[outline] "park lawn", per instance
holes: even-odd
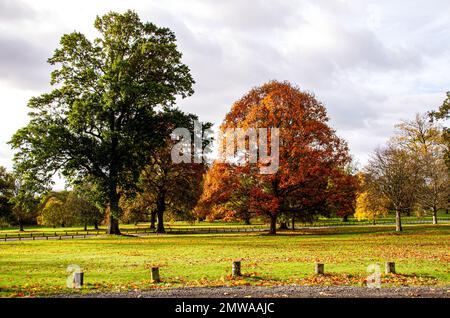
[[[404,225],[404,233],[396,234],[391,226],[375,226],[316,229],[292,232],[286,231],[274,236],[258,233],[179,235],[154,235],[142,237],[106,236],[85,239],[63,240],[0,242],[0,296],[6,297],[19,296],[33,296],[88,292],[119,291],[190,286],[249,285],[305,284],[310,285],[365,285],[368,264],[380,263],[383,272],[384,261],[395,261],[398,274],[382,275],[382,286],[401,285],[425,285],[450,286],[450,225]],[[85,285],[81,292],[66,288],[67,268],[70,264],[78,264],[85,273]],[[234,279],[230,277],[231,263],[237,259],[242,259],[243,278]],[[151,283],[148,266],[160,266],[162,283]],[[318,261],[325,263],[326,276],[313,275],[314,263]]]

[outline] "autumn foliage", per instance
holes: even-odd
[[[334,130],[328,125],[328,119],[325,108],[311,93],[303,91],[287,82],[272,81],[252,90],[234,104],[221,126],[222,132],[229,128],[279,128],[279,167],[275,174],[260,174],[258,169],[266,164],[261,162],[238,165],[230,163],[214,163],[204,179],[204,190],[197,209],[199,215],[212,218],[234,216],[242,219],[245,211],[268,217],[271,223],[271,233],[275,235],[277,218],[282,214],[293,214],[300,219],[310,219],[320,214],[329,214],[331,210],[339,213],[354,208],[355,190],[356,182],[346,169],[351,160],[346,143],[336,135]]]

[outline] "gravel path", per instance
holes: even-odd
[[[365,287],[339,286],[331,286],[327,287],[315,286],[305,286],[289,285],[291,286],[261,287],[251,286],[229,287],[209,287],[187,288],[157,289],[142,291],[135,291],[123,293],[106,293],[75,295],[59,295],[58,297],[108,298],[112,297],[117,298],[245,298],[249,297],[262,298],[270,297],[271,298],[357,298],[361,297],[366,298],[450,298],[450,286],[446,287],[405,287],[373,289]]]

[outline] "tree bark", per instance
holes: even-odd
[[[19,226],[19,231],[23,232],[24,230],[24,228],[23,223],[21,219],[18,220]]]
[[[399,209],[397,209],[396,212],[396,230],[397,232],[401,232],[402,230],[401,217],[401,213]]]
[[[249,225],[251,224],[250,220],[250,216],[247,212],[245,215],[244,213],[244,217],[243,220],[244,218],[244,223],[245,225]]]
[[[152,210],[151,212],[150,219],[150,229],[153,230],[156,228],[156,210]]]
[[[272,214],[270,214],[270,229],[269,234],[275,235],[276,233],[276,221],[277,217]]]
[[[292,231],[295,231],[295,217],[292,217],[291,221],[292,225]]]
[[[160,190],[158,194],[156,205],[156,212],[158,220],[158,222],[156,232],[159,233],[165,233],[165,231],[163,217],[165,210],[165,194],[163,190]]]
[[[342,222],[343,221],[344,222],[348,222],[348,215],[344,215],[343,218]]]
[[[434,224],[438,224],[437,215],[437,208],[434,207],[433,210],[433,219],[432,223]]]
[[[87,229],[87,223],[85,223],[84,226],[84,231],[88,230]]]
[[[120,211],[119,204],[119,196],[117,192],[117,184],[116,182],[113,178],[110,183],[109,196],[109,221],[107,233],[110,234],[120,235],[121,233],[119,227],[118,216]]]
[[[94,223],[94,229],[97,230],[98,230],[98,223],[96,220]]]
[[[107,233],[109,234],[113,234],[120,235],[121,233],[119,227],[118,220],[110,214],[109,219],[109,221]]]

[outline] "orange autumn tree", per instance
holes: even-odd
[[[339,184],[348,183],[345,168],[350,162],[347,145],[343,140],[337,137],[334,130],[329,126],[325,108],[311,93],[303,91],[287,82],[272,81],[252,90],[234,104],[221,126],[222,133],[229,128],[255,129],[260,128],[279,128],[279,167],[274,174],[260,174],[260,168],[266,165],[262,162],[239,164],[215,162],[205,178],[204,189],[197,211],[205,216],[219,212],[243,214],[235,208],[230,208],[230,198],[240,197],[242,205],[248,212],[267,216],[270,221],[270,234],[276,234],[277,218],[283,214],[295,215],[299,219],[305,220],[330,211],[329,207],[333,205],[340,209],[349,204],[344,200],[349,191],[340,191]]]

